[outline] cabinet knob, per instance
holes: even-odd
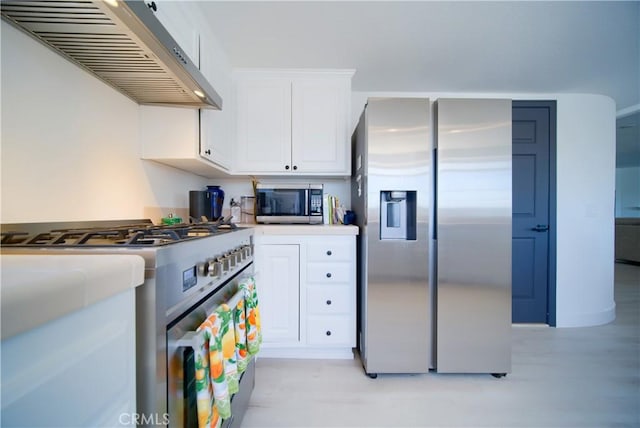
[[[298,168],[295,164],[293,167],[293,170],[297,170]]]
[[[327,305],[331,305],[332,303],[332,301],[331,300],[327,300],[326,303]]]
[[[210,155],[211,155],[211,150],[209,149],[208,148],[205,152],[205,154]]]
[[[331,331],[326,331],[326,335],[329,336],[331,336]]]
[[[287,164],[285,167],[286,170],[289,170],[290,168],[289,164],[288,166]]]
[[[332,276],[332,274],[331,273],[327,273],[326,276],[327,278],[331,278]]]
[[[157,6],[154,1],[151,2],[146,5],[155,12],[157,11]]]
[[[333,255],[332,254],[332,251],[330,250],[329,250],[325,253],[329,256]]]

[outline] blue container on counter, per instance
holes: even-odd
[[[218,220],[222,215],[222,209],[224,201],[224,192],[219,186],[215,185],[213,186],[207,186],[207,192],[209,193],[210,197],[211,208],[212,220]]]

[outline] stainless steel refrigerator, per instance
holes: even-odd
[[[369,98],[353,137],[353,167],[351,203],[360,229],[358,240],[358,349],[366,373],[373,378],[380,373],[423,373],[433,369],[442,372],[490,373],[501,375],[510,372],[511,280],[511,100],[439,99],[431,111],[429,98]]]
[[[358,245],[359,351],[366,373],[373,377],[379,373],[416,373],[429,371],[431,350],[431,281],[429,265],[430,255],[430,213],[432,209],[431,186],[432,166],[430,104],[428,99],[412,98],[401,99],[387,98],[370,98],[362,115],[354,136],[352,195],[351,202],[360,230]]]

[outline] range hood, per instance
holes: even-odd
[[[140,0],[16,1],[5,1],[0,2],[2,18],[15,25],[140,104],[222,109],[222,100],[201,72],[178,45],[144,1]]]

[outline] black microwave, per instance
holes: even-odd
[[[323,184],[274,184],[258,183],[256,187],[256,223],[310,224],[323,224]]]

